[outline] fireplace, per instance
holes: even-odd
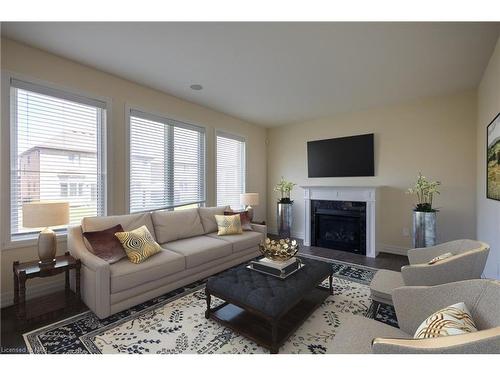
[[[300,186],[304,191],[304,231],[303,235],[304,241],[304,245],[309,246],[313,245],[316,229],[312,227],[314,215],[312,211],[313,206],[312,201],[323,201],[338,202],[342,203],[340,211],[361,211],[360,216],[365,217],[365,222],[361,218],[360,241],[365,237],[364,252],[367,257],[375,258],[378,254],[376,243],[376,228],[377,206],[379,202],[379,197],[378,188],[373,186]],[[334,206],[316,207],[318,203],[314,203],[314,208],[329,209],[336,210],[335,204],[329,203]],[[364,208],[360,208],[360,203]],[[364,248],[360,245],[360,250]],[[331,238],[329,234],[328,239]]]
[[[310,209],[311,217],[311,245],[316,246],[346,251],[358,254],[366,255],[366,202],[348,201],[318,200],[311,200],[311,205]]]

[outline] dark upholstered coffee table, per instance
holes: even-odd
[[[244,265],[228,270],[208,279],[206,286],[207,309],[205,315],[207,319],[211,318],[265,347],[273,353],[278,353],[279,348],[288,338],[332,292],[332,284],[333,272],[331,264],[304,258],[300,258],[306,266],[284,280],[248,269]],[[212,309],[211,304],[211,295],[221,299],[225,302]],[[319,286],[328,276],[329,288]]]

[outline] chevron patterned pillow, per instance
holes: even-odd
[[[214,215],[218,226],[218,234],[219,236],[235,234],[243,234],[240,217],[239,213],[234,215],[227,216],[223,215]]]
[[[117,232],[115,235],[121,243],[130,261],[136,264],[141,263],[153,255],[161,251],[161,247],[155,240],[145,225],[144,225],[136,229],[128,232]]]
[[[418,339],[433,338],[447,336],[458,335],[478,331],[469,311],[464,303],[460,302],[442,309],[429,316],[417,329],[414,338]]]

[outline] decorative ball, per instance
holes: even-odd
[[[299,249],[298,245],[296,240],[290,240],[289,238],[276,240],[271,240],[270,238],[266,238],[264,242],[258,246],[261,252],[265,257],[275,261],[286,261],[296,255]]]

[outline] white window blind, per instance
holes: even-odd
[[[196,206],[205,202],[205,129],[200,127],[134,110],[130,112],[130,212],[137,212],[165,208],[171,208],[188,205]]]
[[[33,84],[27,82],[11,79],[11,222],[10,233],[13,240],[24,237],[35,230],[22,227],[22,204],[30,202],[51,200],[68,201],[70,205],[70,224],[79,224],[83,217],[101,215],[105,214],[105,199],[104,146],[104,128],[106,112],[106,104],[100,101]]]
[[[216,146],[217,150],[217,205],[229,205],[234,208],[241,207],[240,200],[240,194],[245,192],[245,140],[241,137],[236,136],[218,131],[217,134]]]

